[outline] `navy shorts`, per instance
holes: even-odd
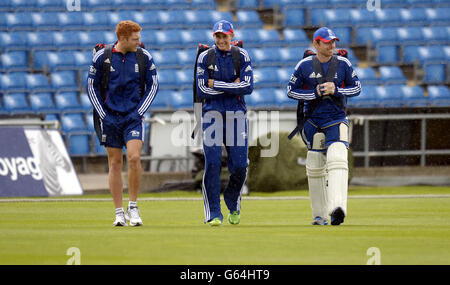
[[[325,151],[332,143],[337,142],[341,142],[345,144],[347,148],[349,147],[348,136],[348,120],[335,121],[321,127],[318,126],[311,121],[307,120],[304,125],[301,136],[308,149],[308,150],[321,151]],[[314,135],[319,132],[324,133],[325,137],[324,145],[318,149],[313,149],[313,141]]]
[[[118,115],[111,117],[109,115],[105,118],[108,120],[103,120],[101,123],[102,134],[100,144],[107,147],[118,148],[122,148],[126,145],[128,141],[136,139],[143,141],[145,128],[144,127],[144,118],[140,118],[136,119],[130,121],[125,119],[125,117]]]

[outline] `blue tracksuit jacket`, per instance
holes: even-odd
[[[148,109],[154,99],[158,89],[158,83],[156,69],[152,57],[148,51],[143,49],[144,54],[147,60],[146,87],[146,91],[142,99],[139,94],[140,77],[135,52],[129,52],[124,55],[113,48],[109,87],[109,91],[104,101],[100,96],[100,86],[103,58],[104,49],[99,50],[94,56],[88,76],[87,88],[88,94],[94,109],[102,120],[110,113],[118,113],[122,115],[126,115],[131,113],[137,118],[142,117]]]
[[[311,120],[318,126],[323,127],[333,122],[346,120],[346,115],[345,110],[339,107],[333,100],[325,99],[321,100],[315,109],[311,110],[309,103],[313,100],[319,98],[316,89],[318,82],[316,78],[318,76],[314,73],[312,61],[312,55],[298,62],[287,86],[287,96],[293,99],[300,100],[305,100],[304,109],[305,118]],[[339,63],[337,73],[334,79],[334,83],[336,87],[333,96],[338,97],[341,102],[342,106],[346,106],[348,97],[358,96],[361,91],[361,84],[349,60],[344,57],[338,56]],[[328,71],[329,62],[322,64],[324,72]]]

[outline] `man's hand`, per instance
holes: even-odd
[[[209,88],[213,88],[214,83],[214,79],[208,79],[208,86]]]
[[[319,90],[321,91],[321,95],[333,95],[335,91],[335,84],[332,82],[326,82],[317,86],[320,86],[318,92]],[[319,91],[318,93],[320,94]]]
[[[240,78],[239,77],[237,78],[236,79],[233,83],[240,83]]]

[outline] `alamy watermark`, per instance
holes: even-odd
[[[381,265],[381,252],[379,248],[377,247],[371,247],[367,249],[366,253],[369,258],[367,261],[366,265]]]
[[[77,11],[81,11],[81,0],[66,0],[66,9],[70,12]]]
[[[79,248],[75,247],[71,247],[67,249],[66,254],[68,256],[70,256],[71,257],[67,260],[66,265],[80,265],[81,263],[81,252]]]
[[[369,0],[366,2],[366,6],[367,10],[373,12],[371,11],[381,10],[381,0]]]

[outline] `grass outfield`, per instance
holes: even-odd
[[[347,264],[365,265],[369,259],[366,251],[373,246],[379,249],[381,264],[450,264],[450,196],[438,198],[384,198],[360,197],[364,195],[389,195],[426,194],[450,195],[450,187],[396,187],[384,188],[352,187],[349,192],[350,197],[358,195],[358,199],[349,199],[348,204],[349,215],[341,226],[311,226],[311,213],[309,199],[254,200],[244,199],[242,203],[241,224],[233,227],[226,222],[222,227],[212,228],[203,223],[203,204],[200,193],[177,192],[140,195],[143,197],[187,197],[200,199],[175,201],[153,200],[139,202],[140,213],[145,225],[141,227],[112,228],[114,210],[110,195],[88,195],[75,198],[108,198],[103,201],[85,201],[79,200],[52,202],[0,202],[0,264],[65,264],[71,256],[65,255],[69,247],[78,247],[81,253],[81,264],[179,264],[183,265],[206,264]],[[307,191],[290,191],[273,193],[252,193],[251,197],[307,197]],[[222,203],[222,211],[226,217],[226,207]]]

